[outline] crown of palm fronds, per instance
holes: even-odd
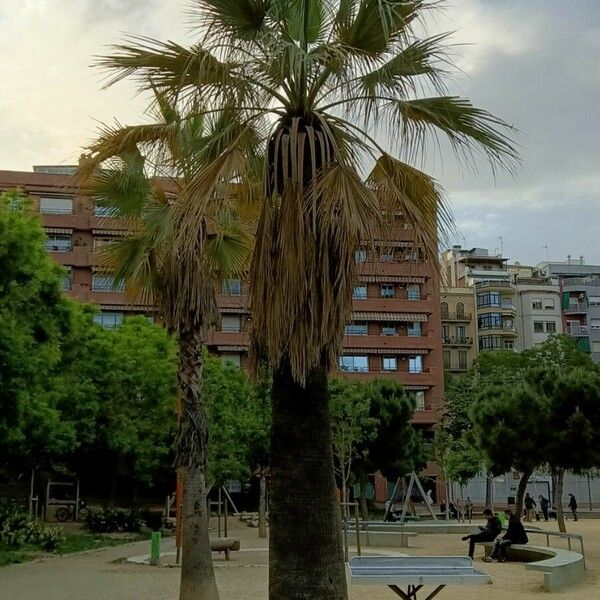
[[[255,168],[239,141],[251,132],[264,152],[263,201],[251,271],[255,347],[275,366],[288,359],[296,379],[303,380],[310,369],[318,365],[330,366],[340,349],[342,330],[351,310],[351,294],[357,273],[352,254],[361,241],[381,236],[385,213],[402,213],[431,259],[437,255],[438,225],[450,222],[438,184],[408,163],[423,155],[429,138],[446,137],[459,158],[470,164],[479,153],[495,167],[515,168],[516,150],[509,137],[511,128],[500,119],[445,91],[444,74],[451,64],[446,51],[446,35],[419,37],[416,25],[437,0],[196,0],[192,14],[200,33],[198,43],[190,47],[144,38],[133,38],[115,48],[113,54],[97,62],[110,73],[107,85],[131,75],[139,77],[142,89],[153,85],[174,103],[203,118],[224,119],[234,113],[237,133],[228,138],[219,155],[190,176],[185,188],[207,200],[233,181],[244,181]],[[195,248],[192,240],[183,251],[190,260]]]

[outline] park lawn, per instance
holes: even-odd
[[[65,532],[66,538],[58,551],[54,553],[48,553],[36,546],[32,545],[26,545],[16,548],[0,543],[0,567],[12,564],[27,562],[43,556],[52,556],[52,554],[66,554],[125,544],[150,538],[150,533],[142,533],[126,538],[118,537],[114,534],[98,534],[83,532]]]

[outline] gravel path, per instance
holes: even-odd
[[[137,542],[107,549],[0,568],[0,600],[177,600],[179,569],[168,567],[159,568],[121,563],[119,559],[149,552],[149,542]],[[244,551],[232,553],[232,560],[228,562],[220,555],[214,555],[215,568],[222,600],[265,600],[267,596],[267,562],[266,541],[257,539],[257,530],[237,527],[229,533],[241,538]],[[448,588],[438,597],[442,600],[529,600],[548,596],[541,590],[541,574],[524,570],[522,563],[487,564],[477,560],[477,567],[491,575],[494,582],[492,586],[467,588]],[[585,534],[588,571],[585,581],[573,589],[551,595],[557,600],[579,600],[600,598],[600,521],[587,520],[568,524],[569,531]],[[411,541],[414,547],[407,551],[411,554],[465,555],[465,544],[455,535],[420,535]],[[398,597],[386,588],[361,587],[351,589],[351,600],[391,599]],[[168,539],[162,544],[165,552],[174,550],[174,540]],[[550,524],[548,529],[555,529],[556,525]]]

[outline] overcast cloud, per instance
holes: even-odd
[[[470,97],[476,104],[498,114],[520,130],[523,165],[515,178],[501,174],[495,182],[484,164],[475,175],[461,172],[451,154],[430,163],[433,173],[447,189],[461,233],[452,241],[498,249],[502,236],[505,255],[526,264],[545,260],[548,245],[550,258],[562,260],[568,255],[585,255],[588,261],[600,264],[600,1],[588,0],[452,0],[444,14],[438,14],[429,31],[455,30],[454,41],[462,44],[458,61],[463,72],[455,76],[450,92]],[[0,0],[0,169],[30,170],[33,164],[73,164],[83,147],[92,138],[98,122],[139,122],[144,104],[130,84],[124,84],[101,92],[101,75],[88,67],[95,55],[103,53],[107,44],[118,42],[126,32],[184,41],[188,39],[184,11],[188,4],[180,0]]]

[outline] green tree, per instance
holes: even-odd
[[[182,510],[182,560],[180,600],[190,600],[200,596],[209,600],[218,600],[209,539],[206,494],[206,479],[208,434],[206,408],[203,393],[203,350],[210,327],[219,323],[214,284],[218,279],[238,276],[245,269],[251,245],[248,211],[246,224],[241,225],[239,196],[248,197],[254,179],[249,175],[232,188],[231,181],[205,195],[191,176],[219,159],[233,137],[239,145],[251,144],[253,137],[251,128],[241,128],[231,112],[218,118],[206,118],[197,112],[195,103],[186,103],[185,108],[177,106],[169,95],[159,90],[150,79],[145,79],[144,88],[153,90],[152,112],[156,122],[149,125],[106,128],[91,148],[91,155],[81,169],[79,175],[99,204],[114,209],[115,216],[127,218],[133,227],[130,236],[110,247],[105,256],[105,266],[116,278],[125,280],[131,294],[138,302],[154,304],[165,327],[177,336],[179,351],[178,380],[180,403],[179,425],[176,440],[176,467],[184,482]],[[160,178],[148,176],[148,172],[164,176]]]
[[[329,385],[331,418],[333,423],[332,432],[333,451],[336,469],[342,485],[342,502],[348,502],[348,485],[353,471],[354,461],[365,459],[366,443],[375,437],[378,423],[371,415],[371,400],[367,393],[367,386],[360,382],[339,378],[330,379]],[[342,513],[347,514],[345,505]]]
[[[113,82],[135,73],[147,88],[149,80],[187,106],[196,95],[206,103],[198,112],[209,118],[222,119],[233,111],[247,130],[262,124],[266,163],[263,173],[263,203],[250,275],[255,359],[267,359],[273,371],[272,492],[269,585],[270,600],[314,597],[339,600],[347,597],[341,542],[339,505],[335,502],[327,375],[338,359],[344,326],[352,310],[352,290],[356,280],[354,253],[362,241],[373,241],[381,232],[382,216],[402,213],[415,231],[415,243],[432,259],[437,256],[438,221],[445,218],[436,182],[398,157],[419,158],[430,133],[446,136],[460,157],[481,154],[496,165],[512,166],[515,152],[502,121],[459,97],[439,94],[449,62],[444,53],[445,35],[422,38],[416,25],[435,1],[277,0],[197,0],[196,22],[200,39],[191,47],[145,39],[117,47],[101,64],[114,72]],[[254,171],[253,163],[241,147],[239,137],[233,137],[212,164],[198,171],[188,185],[203,197],[210,198],[214,192]],[[363,178],[365,163],[373,166],[366,182]],[[387,133],[379,141],[372,136],[375,130]],[[192,243],[182,259],[196,254]],[[433,89],[433,97],[418,93]]]
[[[44,248],[45,235],[38,216],[30,210],[29,203],[18,191],[0,193],[0,453],[10,470],[43,466],[49,467],[57,457],[69,451],[75,445],[75,432],[70,423],[64,421],[52,393],[53,374],[61,359],[61,345],[70,328],[70,304],[64,299],[60,290],[60,280],[64,273],[48,256]]]

